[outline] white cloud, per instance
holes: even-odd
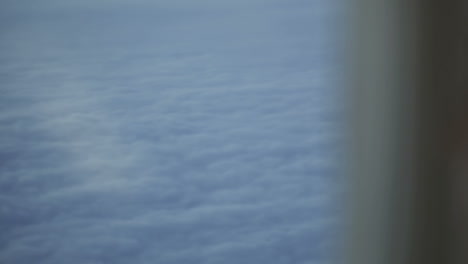
[[[202,19],[188,16],[177,22],[166,24],[157,18],[138,19],[132,12],[125,15],[128,23],[103,12],[97,20],[58,18],[53,26],[36,14],[37,23],[24,22],[4,34],[8,37],[0,51],[0,69],[2,88],[0,123],[0,142],[3,165],[0,169],[0,221],[4,227],[0,239],[0,262],[11,263],[222,263],[308,263],[325,260],[329,233],[336,224],[331,206],[335,191],[333,156],[336,150],[336,125],[332,119],[335,88],[330,80],[333,69],[328,49],[322,49],[323,41],[298,30],[284,30],[318,19],[299,14],[291,21],[298,7],[275,1],[267,4],[261,12],[251,13],[243,17],[216,15]]]

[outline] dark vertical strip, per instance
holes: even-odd
[[[468,101],[467,12],[465,0],[356,0],[356,4],[353,43],[350,73],[353,87],[353,106],[351,119],[352,135],[350,141],[352,152],[350,157],[352,176],[351,185],[353,189],[351,209],[348,253],[345,259],[345,263],[366,264],[402,263],[413,264],[468,263],[467,252],[468,233],[462,219],[468,223],[468,208],[461,184],[468,182],[464,177],[468,177]],[[459,172],[460,168],[453,169],[456,162],[465,164],[465,174]],[[460,153],[465,153],[465,157],[460,158]]]
[[[451,198],[453,192],[452,185],[455,175],[452,167],[456,157],[455,147],[460,136],[460,114],[463,95],[463,89],[458,82],[458,76],[462,70],[459,63],[460,44],[467,26],[463,22],[464,12],[463,1],[455,0],[441,1],[431,0],[419,1],[419,15],[416,22],[420,25],[416,33],[419,37],[415,55],[418,63],[415,73],[416,83],[415,103],[417,107],[416,111],[417,123],[415,134],[415,162],[414,209],[412,213],[413,224],[411,231],[412,242],[410,250],[411,253],[409,263],[454,263],[456,245],[454,236],[456,228],[453,224],[451,209],[454,202]]]

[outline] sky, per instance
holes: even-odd
[[[340,137],[336,57],[337,1],[321,0],[199,0],[136,0],[132,1],[116,0],[64,0],[22,1],[2,0],[0,7],[0,263],[29,264],[121,264],[220,264],[316,264],[329,263],[330,255],[339,236],[339,221],[337,161]]]

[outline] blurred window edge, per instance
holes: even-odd
[[[468,263],[468,233],[464,224],[468,219],[464,184],[468,163],[467,157],[468,127],[465,120],[468,115],[468,78],[467,3],[462,0],[354,0],[351,5],[351,24],[348,75],[352,88],[349,120],[350,134],[348,141],[350,150],[349,161],[351,195],[348,207],[348,221],[346,249],[341,263],[364,264],[393,264]]]

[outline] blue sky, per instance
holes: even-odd
[[[337,117],[336,42],[337,7],[325,0],[151,1],[89,1],[6,1],[1,2],[0,20],[0,111],[0,263],[94,264],[103,263],[219,264],[244,263],[299,264],[326,263],[334,240],[338,237],[336,195],[338,191],[336,174],[338,131]]]

